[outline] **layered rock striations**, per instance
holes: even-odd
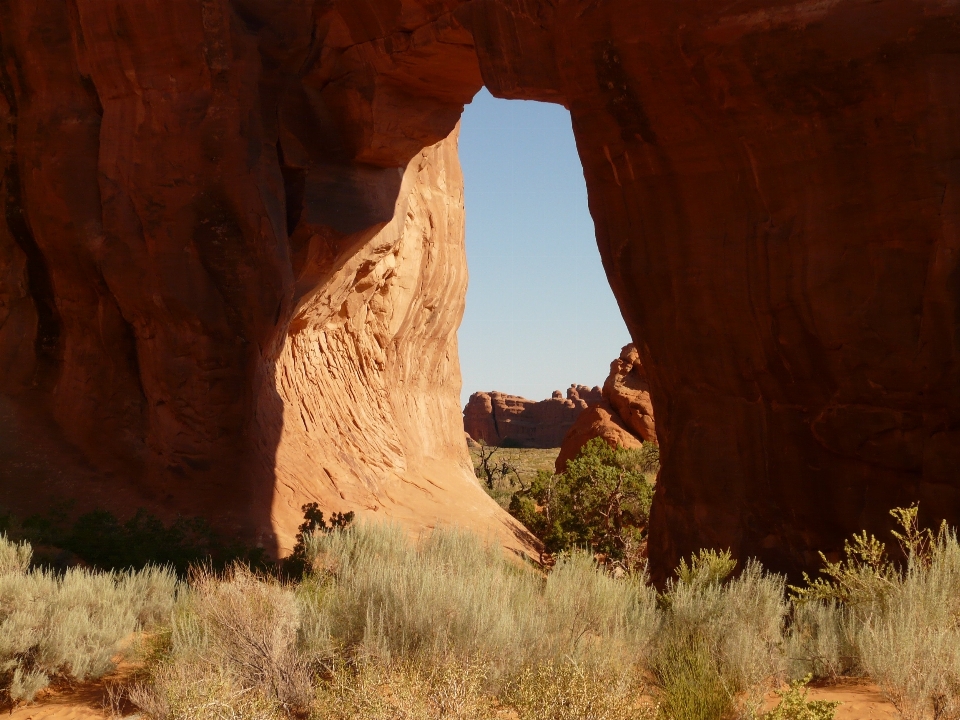
[[[566,391],[566,396],[555,390],[551,398],[541,401],[536,401],[495,391],[489,393],[481,392],[472,394],[463,411],[463,422],[466,433],[475,441],[493,445],[510,444],[518,447],[541,448],[552,448],[559,447],[566,433],[589,404],[600,400],[600,389],[579,385],[573,385]]]
[[[662,579],[680,556],[705,544],[785,570],[810,567],[855,529],[885,530],[888,507],[919,500],[927,521],[960,519],[960,134],[960,7],[952,0],[858,2],[661,0],[349,0],[141,0],[10,0],[0,6],[0,205],[0,376],[5,433],[23,436],[31,448],[58,446],[84,477],[110,497],[129,492],[160,507],[194,506],[265,537],[292,530],[283,494],[328,496],[326,469],[358,480],[357,493],[391,491],[399,508],[408,491],[454,498],[462,486],[416,480],[418,457],[439,452],[445,468],[462,467],[447,450],[428,450],[388,405],[416,415],[419,392],[387,401],[400,382],[431,375],[401,350],[367,344],[357,313],[376,304],[364,279],[388,256],[369,243],[402,215],[410,162],[453,132],[464,103],[485,83],[495,96],[559,102],[571,111],[601,258],[647,374],[663,461],[651,522],[650,554],[654,576]],[[307,415],[314,404],[331,408],[331,428],[397,422],[394,431],[371,436],[371,464],[350,441],[319,451],[327,437]],[[433,325],[411,300],[411,334],[398,333],[415,348]],[[314,301],[346,297],[320,331]],[[340,397],[321,401],[311,379],[327,374]],[[426,293],[425,312],[444,317],[445,292]],[[383,362],[383,386],[349,372]],[[28,493],[8,469],[2,499]],[[356,292],[333,288],[348,273]]]
[[[463,223],[463,189],[455,134],[414,157],[404,175],[394,218],[360,248],[309,298],[305,298],[291,323],[289,336],[275,367],[275,392],[262,395],[257,418],[276,425],[261,429],[261,437],[279,436],[275,469],[284,486],[273,498],[273,521],[281,528],[296,527],[302,503],[319,499],[325,507],[355,509],[361,516],[386,517],[416,530],[442,523],[473,529],[483,535],[493,533],[510,547],[524,548],[523,530],[494,507],[477,484],[464,444],[459,410],[460,378],[456,333],[463,311],[467,280]]]

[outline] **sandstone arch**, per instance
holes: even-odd
[[[432,509],[404,508],[403,483],[465,473],[442,396],[420,393],[456,376],[451,327],[460,311],[454,247],[431,248],[456,234],[454,132],[461,108],[484,83],[497,96],[561,102],[571,111],[605,269],[650,376],[664,460],[652,527],[654,571],[661,577],[679,555],[702,545],[728,546],[782,569],[805,567],[854,528],[883,526],[887,507],[918,498],[932,515],[960,520],[960,9],[954,0],[744,0],[722,5],[706,0],[9,0],[0,6],[4,223],[0,223],[0,364],[5,418],[52,464],[71,468],[65,491],[145,498],[163,508],[191,505],[265,536],[290,529],[292,498],[306,494],[388,499],[396,512],[423,518],[452,501],[508,536],[515,530],[467,489],[433,488]],[[3,493],[8,502],[29,496],[31,482],[8,462]],[[324,436],[352,423],[357,447],[329,449]],[[342,395],[325,396],[314,389],[335,378]],[[415,257],[416,272],[397,273],[398,259]],[[311,352],[334,365],[304,364]],[[418,436],[421,417],[437,431]]]

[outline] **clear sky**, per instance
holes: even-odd
[[[461,125],[460,154],[465,180],[466,242],[470,279],[464,319],[458,335],[463,379],[462,403],[474,392],[497,390],[537,400],[549,397],[552,390],[565,390],[572,383],[598,386],[607,377],[610,363],[630,338],[604,274],[596,244],[593,223],[588,210],[586,188],[567,110],[561,106],[527,101],[498,100],[483,89],[465,110]]]

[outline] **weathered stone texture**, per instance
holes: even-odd
[[[583,447],[592,439],[601,438],[612,447],[639,448],[645,441],[657,443],[652,401],[648,382],[636,348],[632,343],[622,348],[620,356],[611,363],[610,370],[599,397],[591,401],[589,409],[583,412],[563,437],[555,467],[558,473],[563,472],[569,460],[575,458]]]

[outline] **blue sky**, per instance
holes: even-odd
[[[601,385],[612,361],[630,338],[606,279],[596,245],[593,222],[588,211],[586,189],[567,110],[560,106],[526,101],[498,100],[483,89],[465,110],[461,124],[460,155],[465,179],[466,241],[470,279],[464,319],[459,332],[464,404],[472,392],[498,390],[538,400],[548,397],[553,390],[565,390],[571,383]]]

